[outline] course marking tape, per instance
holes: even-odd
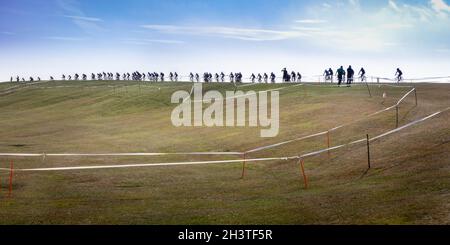
[[[420,119],[414,121],[397,128],[390,131],[384,133],[375,137],[373,137],[368,141],[373,141],[378,139],[389,135],[397,132],[403,129],[407,128],[416,124],[427,120],[445,112],[449,110],[450,110],[450,107],[447,107],[447,108],[432,114]]]
[[[148,167],[167,166],[190,165],[218,164],[223,163],[239,163],[244,160],[240,159],[238,160],[229,160],[207,161],[185,162],[159,163],[139,164],[108,165],[86,166],[63,167],[41,168],[18,169],[14,169],[14,171],[24,172],[35,171],[53,171],[76,170],[99,169],[123,168],[142,167]],[[297,158],[299,157],[274,157],[270,158],[265,158],[245,159],[246,162],[258,162],[265,161],[284,160],[288,160]],[[0,168],[0,171],[8,171],[11,169],[4,168]]]
[[[414,121],[404,125],[404,126],[391,130],[377,136],[370,138],[369,141],[370,142],[374,141],[392,134],[400,131],[404,129],[412,126],[425,121],[438,115],[450,110],[450,107],[447,107],[447,108],[440,111],[434,113],[425,117]],[[336,146],[328,148],[305,154],[298,156],[301,158],[308,157],[320,154],[326,152],[330,150],[334,150],[345,146],[366,142],[368,138],[364,138],[362,139],[356,140],[349,143]]]
[[[241,163],[242,161],[249,162],[258,162],[280,160],[285,160],[300,159],[313,156],[318,155],[322,153],[341,148],[347,146],[364,142],[368,139],[365,138],[357,140],[344,144],[312,152],[297,156],[283,157],[261,158],[246,159],[244,160],[228,160],[206,161],[184,162],[160,163],[136,164],[110,165],[83,166],[61,167],[37,168],[18,169],[14,169],[14,171],[19,172],[23,172],[56,171],[78,170],[101,169],[125,168],[144,167],[170,166],[189,165],[204,165],[208,164],[231,163]],[[369,141],[373,141],[397,132],[404,129],[425,121],[438,115],[450,110],[450,107],[447,107],[446,109],[439,111],[420,119],[416,120],[396,129],[386,132],[370,139]],[[10,168],[0,168],[0,171],[10,171]]]
[[[36,153],[38,154],[30,153],[0,153],[0,156],[5,156],[38,157],[50,157],[79,156],[156,156],[179,155],[241,155],[244,153],[238,152],[176,152],[174,153]]]
[[[251,153],[261,151],[267,149],[273,148],[279,146],[297,141],[303,140],[314,137],[322,135],[324,135],[328,132],[327,131],[323,131],[323,132],[318,133],[294,139],[270,145],[260,147],[244,152],[247,153]]]
[[[396,105],[398,106],[407,96],[416,90],[414,87],[413,89],[412,89],[408,92],[398,101]]]
[[[373,116],[392,109],[399,105],[406,97],[414,91],[415,91],[415,87],[408,92],[394,105],[368,115],[368,116],[337,126],[328,130],[324,131],[314,134],[301,137],[269,145],[260,147],[246,151],[245,153],[249,153],[256,152],[276,147],[290,143],[307,139],[318,136],[324,135],[329,132],[331,132],[341,128],[360,121],[365,119],[365,118]]]
[[[189,152],[181,153],[183,152],[173,153],[106,153],[100,154],[70,153],[63,153],[59,154],[49,153],[50,154],[43,153],[39,154],[27,153],[0,153],[0,156],[39,157],[54,156],[152,156],[175,155],[241,155],[245,153],[251,153],[260,151],[276,147],[297,141],[299,141],[319,136],[324,135],[330,132],[359,121],[365,119],[363,118],[335,127],[329,130],[289,140],[265,146],[260,147],[243,152]],[[413,88],[400,99],[396,104],[392,106],[376,112],[369,115],[366,117],[370,117],[378,114],[392,109],[399,105],[407,96],[415,90],[415,88]],[[282,89],[297,86],[304,84],[296,84],[296,85],[285,87],[279,88],[277,89]],[[191,89],[192,94],[193,89]]]

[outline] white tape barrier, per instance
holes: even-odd
[[[366,84],[372,86],[384,86],[400,88],[412,88],[415,86],[407,85],[397,85],[384,83],[370,82],[352,82],[351,86],[366,86]],[[320,83],[312,81],[302,81],[302,83],[306,83],[306,85],[313,86],[321,86],[326,85],[333,86],[337,86],[337,82],[332,83],[330,82],[322,82]],[[341,86],[344,87],[348,84],[342,82]]]
[[[169,166],[194,165],[219,164],[233,163],[244,162],[258,162],[280,160],[286,160],[298,159],[315,156],[323,153],[341,148],[347,146],[365,142],[368,139],[364,138],[362,139],[356,140],[349,143],[336,146],[312,152],[297,156],[283,157],[262,158],[258,158],[237,160],[229,160],[207,161],[185,162],[160,163],[138,164],[110,165],[84,166],[60,167],[38,168],[18,169],[14,169],[14,171],[23,172],[58,171],[79,170],[105,169],[122,168],[148,167]],[[374,141],[400,131],[404,129],[425,121],[445,112],[450,110],[450,106],[445,109],[437,112],[420,119],[414,121],[396,129],[387,132],[372,138],[368,141]],[[0,168],[0,171],[11,171],[11,169],[5,168]]]
[[[386,83],[380,84],[373,83],[369,83],[367,84],[375,86],[378,85],[391,87],[402,88],[413,88],[413,86],[405,85],[398,85],[384,84]]]
[[[400,105],[401,102],[410,94],[416,90],[414,87],[413,89],[412,89],[408,92],[398,101],[396,105],[398,105],[396,106]]]
[[[369,141],[370,142],[377,140],[400,131],[404,129],[412,126],[425,121],[438,115],[450,110],[450,107],[447,107],[447,108],[422,118],[409,123],[403,126],[389,131],[374,137],[370,138]],[[360,143],[366,142],[368,140],[365,138],[357,140],[356,140],[349,143],[340,145],[317,151],[309,153],[299,156],[299,158],[303,158],[318,155],[322,153],[341,148],[347,146]]]
[[[277,143],[265,146],[260,147],[250,150],[249,150],[244,153],[251,153],[260,151],[276,147],[290,143],[297,141],[306,140],[304,139],[312,138],[318,136],[327,134],[327,131],[323,131],[323,132],[318,133],[294,139]]]
[[[314,134],[301,137],[290,140],[277,143],[265,146],[260,147],[250,150],[249,150],[244,153],[251,153],[260,151],[276,147],[294,142],[303,140],[323,135],[341,128],[355,123],[365,119],[365,118],[374,116],[383,112],[388,111],[396,107],[410,94],[415,91],[415,88],[413,88],[402,97],[395,105],[373,113],[363,118],[358,119],[348,123],[343,124],[325,131],[324,131]]]
[[[361,139],[349,143],[336,146],[335,146],[328,148],[312,152],[299,156],[299,158],[304,158],[313,156],[321,154],[329,151],[334,150],[347,146],[359,143],[366,141],[366,139]]]
[[[108,156],[112,157],[113,156],[117,157],[132,156],[157,156],[180,155],[244,155],[240,152],[176,152],[174,153],[91,153],[47,153],[35,153],[37,154],[31,153],[0,153],[0,156],[6,156],[29,157],[55,157],[76,156],[84,156],[95,157]]]
[[[41,154],[27,153],[0,153],[0,156],[13,156],[30,157],[41,157],[45,154]]]
[[[112,165],[83,166],[65,167],[40,168],[20,169],[14,169],[13,171],[17,172],[17,171],[21,172],[38,171],[53,171],[76,170],[99,169],[123,168],[144,167],[170,166],[189,165],[194,165],[215,164],[232,163],[243,162],[244,160],[220,160],[216,161],[207,161],[185,162],[159,163],[139,164]],[[257,162],[266,161],[283,160],[287,160],[296,158],[298,157],[275,157],[273,158],[266,158],[246,159],[245,158],[245,162]],[[10,169],[6,168],[0,168],[0,171],[10,171]]]
[[[440,77],[430,77],[414,78],[403,78],[401,82],[404,81],[421,81],[428,80],[441,79],[445,79],[450,78],[450,76],[444,76]],[[372,77],[375,78],[379,78],[381,80],[387,80],[397,82],[397,79],[388,78],[378,77]]]
[[[371,117],[378,114],[391,110],[400,105],[407,97],[409,95],[417,89],[413,88],[408,92],[400,99],[398,101],[395,105],[389,107],[379,111],[370,114],[364,118],[361,118],[356,120],[336,127],[329,130],[331,132],[343,127],[347,126],[365,119],[366,118]]]
[[[450,110],[450,107],[445,108],[447,109],[442,110],[425,117],[409,123],[397,128],[382,134],[377,136],[370,139],[370,141],[373,141],[378,139],[389,135],[397,132],[401,130],[409,127],[416,124],[427,120],[445,112],[449,110]]]
[[[165,153],[103,153],[95,154],[73,153],[52,154],[52,153],[47,154],[45,153],[36,154],[32,153],[0,153],[0,156],[34,157],[69,156],[153,156],[176,155],[241,155],[245,153],[251,153],[260,151],[276,147],[294,142],[303,140],[327,134],[329,132],[333,131],[364,119],[362,118],[333,128],[329,130],[310,135],[305,136],[298,138],[269,145],[260,147],[244,152],[193,152]],[[369,117],[390,110],[394,108],[400,104],[407,96],[416,89],[412,89],[412,90],[405,94],[397,103],[397,104],[371,114],[366,117]],[[294,87],[290,86],[288,87],[284,87],[279,89]],[[301,84],[297,84],[296,86]]]
[[[190,91],[189,96],[188,96],[183,99],[183,103],[188,99],[190,99],[194,90],[194,86],[192,86]]]
[[[395,108],[400,105],[403,100],[407,98],[408,95],[417,90],[414,88],[412,89],[408,92],[395,104],[394,105],[384,109],[376,112],[369,115],[368,116],[368,117],[376,115],[381,113]]]

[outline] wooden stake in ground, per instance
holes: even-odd
[[[331,155],[329,154],[331,154],[329,149],[330,147],[330,131],[327,131],[327,143],[328,153],[328,157],[329,159]]]
[[[11,159],[10,165],[10,169],[9,184],[9,188],[8,197],[11,197],[12,195],[12,191],[13,175],[13,162]]]
[[[367,82],[366,83],[366,84],[369,94],[370,97],[372,97],[370,88]]]
[[[243,156],[243,160],[242,171],[241,178],[242,180],[245,176],[246,159],[246,153],[244,153]]]
[[[299,161],[301,170],[303,176],[304,184],[304,188],[307,189],[308,187],[308,179],[305,172],[304,165],[304,160],[302,157]]]
[[[367,144],[367,149],[368,165],[368,169],[372,168],[371,167],[370,152],[369,136],[370,135],[366,134]]]
[[[418,105],[417,96],[417,92],[416,88],[414,88],[415,98],[415,105],[417,106]]]
[[[398,128],[399,122],[399,109],[397,104],[396,109],[396,128]]]

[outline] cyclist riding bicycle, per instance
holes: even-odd
[[[395,75],[396,76],[397,76],[396,78],[398,83],[404,79],[402,77],[403,73],[398,67]]]
[[[365,82],[366,80],[366,78],[365,73],[366,73],[364,69],[365,68],[361,68],[361,69],[358,74],[360,75],[360,80],[361,82]]]

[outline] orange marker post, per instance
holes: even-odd
[[[308,179],[305,172],[304,165],[304,160],[303,158],[299,160],[302,174],[303,176],[304,181],[304,185],[305,189],[308,189]]]

